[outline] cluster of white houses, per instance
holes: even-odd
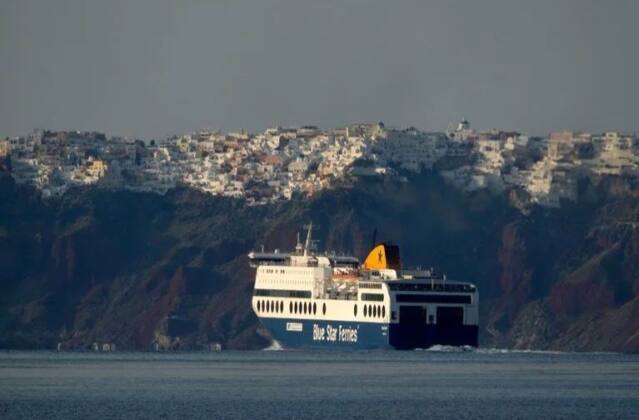
[[[252,206],[290,198],[297,193],[310,195],[327,188],[351,185],[358,176],[394,176],[427,170],[436,171],[452,184],[467,191],[487,188],[496,191],[517,187],[528,192],[531,202],[556,207],[561,199],[575,198],[577,181],[582,177],[608,175],[639,177],[639,142],[636,135],[617,132],[598,134],[559,132],[546,137],[530,137],[519,133],[496,130],[478,132],[464,119],[457,127],[451,127],[446,133],[428,133],[413,128],[401,129],[389,128],[381,124],[356,124],[332,130],[321,130],[315,126],[272,128],[253,135],[244,131],[235,133],[201,132],[150,142],[107,136],[96,132],[54,131],[37,130],[29,135],[0,140],[0,170],[9,171],[18,183],[33,184],[47,196],[61,195],[71,186],[95,184],[99,187],[161,193],[182,184],[210,194],[244,198]]]

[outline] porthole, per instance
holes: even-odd
[[[308,306],[306,302],[304,302],[304,314],[307,314],[308,312]]]
[[[294,305],[294,313],[297,314],[298,312],[298,302],[295,302]]]
[[[377,317],[377,308],[374,304],[373,307],[373,315],[371,316],[376,317]]]
[[[257,301],[256,307],[257,305],[257,310],[258,312],[261,311],[261,306],[260,301]]]
[[[291,300],[289,303],[289,313],[293,313],[293,303]]]
[[[385,306],[382,306],[382,317],[385,318]]]
[[[357,316],[358,308],[357,309],[357,304],[355,304],[354,307],[354,316]]]
[[[368,305],[365,305],[364,308],[363,313],[364,311],[364,317],[367,317],[368,315]]]
[[[324,302],[323,305],[322,310],[324,316],[326,313],[326,305]]]
[[[313,303],[313,314],[315,315],[317,311],[317,308],[316,303]]]
[[[284,310],[284,305],[283,301],[280,301],[280,312],[281,314]]]

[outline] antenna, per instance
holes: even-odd
[[[307,256],[312,243],[312,232],[313,226],[312,221],[306,226],[308,227],[306,240],[304,246],[304,256]]]
[[[313,224],[312,220],[308,225],[304,225],[303,228],[307,229],[307,233],[305,242],[303,246],[303,255],[307,257],[308,253],[314,249],[314,244],[319,241],[312,240],[312,232],[315,228],[316,229],[320,227]]]
[[[300,240],[300,235],[299,231],[297,232],[296,233],[297,239],[295,249],[296,254],[299,255],[301,254],[303,250],[302,248],[303,248],[302,244]]]

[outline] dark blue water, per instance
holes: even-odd
[[[94,354],[90,353],[0,352],[0,418],[93,419],[187,418],[202,419],[360,419],[483,418],[488,419],[539,418],[622,419],[639,418],[639,356],[609,354],[523,353],[482,350],[471,352],[440,351],[335,353],[274,351],[170,354],[136,353]]]

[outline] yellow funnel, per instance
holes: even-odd
[[[376,269],[394,269],[399,270],[401,265],[400,263],[399,248],[398,246],[382,243],[375,246],[370,252],[365,260],[363,265],[365,269],[369,270]]]

